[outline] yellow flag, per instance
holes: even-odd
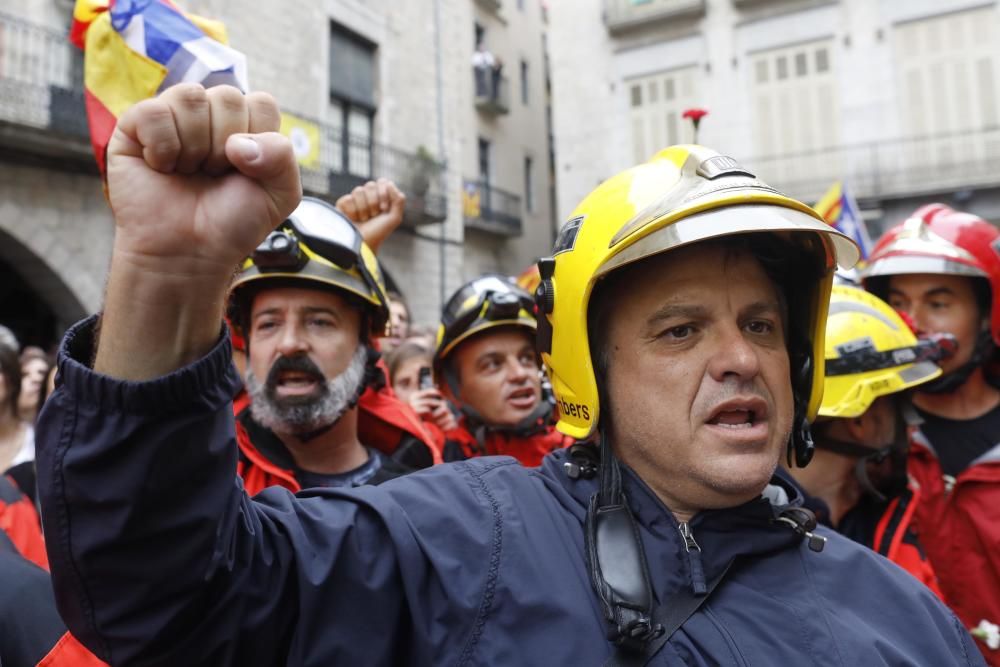
[[[320,130],[318,124],[287,113],[281,113],[281,119],[280,132],[291,140],[296,158],[300,165],[305,168],[314,169],[319,167],[320,149]]]

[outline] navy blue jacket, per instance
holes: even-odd
[[[60,611],[76,636],[113,665],[600,665],[611,652],[603,618],[587,574],[582,527],[594,480],[572,481],[561,471],[565,452],[551,454],[540,469],[526,469],[510,458],[494,457],[437,466],[375,487],[309,490],[296,495],[275,487],[249,499],[235,475],[237,452],[230,399],[237,380],[225,337],[205,358],[162,379],[129,384],[93,374],[85,365],[92,352],[92,320],[69,331],[59,358],[62,386],[47,403],[38,427],[38,466],[45,530]],[[638,522],[657,598],[692,584],[692,558],[698,558],[708,579],[736,559],[724,582],[651,661],[653,665],[983,665],[981,656],[953,615],[926,589],[883,558],[829,531],[823,552],[811,552],[793,531],[775,520],[779,508],[763,497],[738,508],[700,513],[690,524],[703,553],[687,554],[674,517],[636,476],[628,473],[624,484]]]

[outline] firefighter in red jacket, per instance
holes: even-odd
[[[937,574],[946,601],[976,637],[990,665],[1000,665],[1000,648],[992,637],[1000,620],[1000,393],[995,385],[996,346],[1000,343],[1000,230],[977,216],[953,210],[942,204],[931,204],[918,209],[908,220],[886,232],[874,248],[865,277],[865,287],[886,299],[896,309],[909,314],[920,332],[953,334],[959,346],[955,355],[941,362],[943,376],[918,388],[912,397],[919,423],[912,433],[908,468],[921,490],[921,501],[915,510],[922,543]]]
[[[434,358],[435,376],[443,393],[460,412],[458,427],[445,433],[444,460],[459,460],[485,455],[508,455],[531,467],[540,465],[542,458],[551,451],[571,444],[571,439],[558,433],[553,426],[553,404],[543,398],[541,369],[534,342],[536,327],[533,298],[508,277],[499,275],[484,275],[464,285],[449,299],[443,311]]]
[[[388,314],[383,275],[372,250],[365,244],[359,231],[343,213],[319,199],[307,198],[249,257],[232,283],[228,317],[247,345],[246,396],[237,420],[237,438],[240,448],[239,472],[250,494],[276,484],[297,491],[304,487],[345,486],[378,483],[440,460],[418,420],[385,386],[385,374],[373,341],[385,331]],[[399,437],[409,428],[425,437]],[[367,416],[360,408],[359,400],[368,404]]]
[[[940,596],[936,576],[921,547],[912,519],[921,497],[920,487],[906,475],[907,428],[903,418],[903,392],[941,376],[941,371],[933,361],[942,355],[938,343],[919,340],[900,316],[886,302],[858,288],[838,285],[832,290],[825,342],[826,372],[823,397],[817,420],[812,427],[816,452],[808,467],[790,467],[788,471],[806,494],[806,506],[813,510],[818,520],[850,538],[872,548],[911,573]]]

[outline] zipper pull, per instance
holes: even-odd
[[[703,595],[707,593],[707,588],[701,558],[701,554],[702,550],[694,538],[690,525],[686,522],[681,522],[678,527],[685,545],[685,549],[688,555],[689,566],[691,577],[692,589],[695,595]]]

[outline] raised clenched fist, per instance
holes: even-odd
[[[108,148],[108,191],[117,226],[115,253],[154,271],[165,271],[176,277],[227,280],[234,266],[253,251],[257,244],[293,210],[302,196],[299,172],[289,140],[276,132],[281,122],[277,104],[271,96],[263,93],[244,94],[228,85],[205,89],[197,84],[178,84],[153,99],[141,101],[121,116]]]
[[[365,242],[376,253],[381,244],[402,222],[405,210],[406,197],[390,179],[380,178],[355,187],[351,192],[337,199],[336,206],[355,223]]]

